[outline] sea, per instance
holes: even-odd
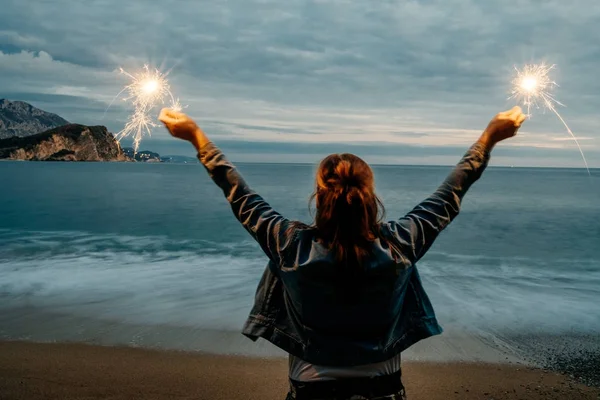
[[[200,164],[0,162],[0,339],[48,342],[79,342],[270,357],[285,355],[266,341],[252,342],[239,333],[253,302],[256,287],[268,259],[234,217],[224,196]],[[440,236],[417,266],[445,333],[421,342],[406,351],[403,358],[421,361],[474,361],[519,363],[564,371],[587,382],[600,382],[600,170],[565,169],[489,167],[464,198],[460,215]],[[238,164],[239,169],[251,187],[287,218],[312,221],[308,200],[314,185],[315,165],[287,164]],[[412,166],[374,166],[377,190],[385,205],[387,220],[399,218],[437,189],[452,167]]]

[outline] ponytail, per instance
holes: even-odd
[[[326,158],[321,162],[317,175],[317,188],[312,198],[316,198],[317,208],[315,223],[320,238],[330,249],[339,265],[361,269],[363,260],[370,254],[371,244],[379,235],[379,228],[380,218],[383,214],[383,206],[379,198],[375,195],[373,173],[368,164],[358,157],[351,154],[335,154]]]

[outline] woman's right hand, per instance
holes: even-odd
[[[518,130],[527,117],[519,106],[516,106],[509,110],[498,114],[491,120],[483,134],[482,138],[492,146],[501,141],[515,136]]]
[[[187,115],[179,111],[166,108],[163,108],[160,113],[159,119],[166,127],[173,137],[191,142],[196,148],[198,150],[208,142],[208,139],[202,130],[198,126],[194,120]]]

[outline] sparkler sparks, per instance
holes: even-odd
[[[164,74],[157,69],[151,70],[147,64],[141,71],[131,74],[121,68],[120,72],[131,79],[131,83],[124,87],[121,91],[115,98],[126,92],[127,96],[122,100],[131,102],[134,110],[128,119],[123,130],[116,135],[119,142],[125,137],[131,136],[133,140],[134,152],[137,153],[139,146],[144,134],[151,135],[151,129],[158,126],[150,116],[150,112],[157,106],[166,104],[167,101],[170,102],[170,107],[176,110],[181,110],[181,106],[178,99],[173,96],[167,78],[167,74]]]
[[[556,105],[565,106],[553,96],[552,90],[559,85],[550,78],[550,73],[556,66],[543,64],[527,64],[521,70],[515,67],[516,74],[512,81],[512,89],[510,99],[515,99],[527,108],[527,116],[531,118],[531,107],[539,108],[543,107],[553,112],[563,124],[576,144],[584,162],[588,175],[591,175],[586,158],[576,137],[556,109]]]
[[[548,66],[543,64],[529,64],[524,66],[521,71],[515,66],[516,74],[512,81],[513,89],[512,87],[511,97],[521,102],[527,109],[527,115],[531,116],[531,107],[540,108],[540,105],[553,111],[555,104],[562,105],[555,99],[551,93],[554,88],[558,86],[549,76],[551,70],[555,69],[555,65]]]

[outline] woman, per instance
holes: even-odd
[[[382,223],[383,206],[375,193],[372,169],[362,160],[352,154],[336,154],[326,157],[318,167],[315,194],[317,212],[314,224],[309,226],[285,218],[270,207],[259,195],[252,191],[235,168],[192,120],[184,114],[166,109],[162,110],[160,119],[174,137],[189,141],[197,148],[199,158],[213,180],[223,191],[237,218],[259,244],[269,260],[256,293],[255,303],[243,329],[243,334],[255,341],[261,336],[289,353],[290,399],[404,399],[405,393],[401,380],[400,353],[418,341],[442,332],[431,304],[422,286],[415,264],[427,251],[437,236],[458,214],[462,197],[483,172],[495,143],[514,136],[526,117],[518,106],[496,116],[435,193],[399,220]]]

